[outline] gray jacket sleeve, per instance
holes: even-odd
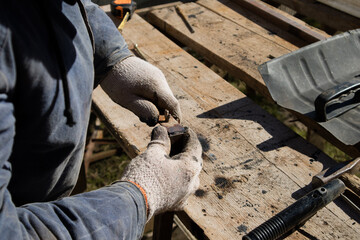
[[[12,174],[11,165],[9,160],[14,144],[15,132],[15,112],[14,108],[15,84],[16,75],[22,72],[17,73],[13,50],[12,41],[8,41],[10,31],[4,26],[0,24],[0,227],[1,239],[137,239],[141,237],[146,220],[146,208],[143,195],[137,187],[130,183],[122,182],[90,192],[50,202],[34,203],[16,207],[12,200],[8,187]],[[117,44],[109,42],[109,51],[104,48],[108,47],[99,46],[97,53],[98,58],[96,65],[100,72],[114,63],[127,55],[128,51],[122,40]],[[100,25],[92,29],[101,29]],[[94,10],[95,17],[98,12]],[[117,39],[123,39],[117,35]],[[26,177],[23,181],[27,181]]]
[[[6,84],[3,72],[0,71],[0,83],[2,87],[0,95],[0,202],[0,230],[2,239],[138,239],[141,237],[146,220],[146,210],[145,201],[143,196],[139,189],[130,183],[122,182],[90,192],[70,197],[66,197],[60,200],[47,203],[35,203],[26,205],[19,207],[15,207],[7,187],[11,177],[11,166],[7,159],[8,159],[11,152],[15,130],[14,126],[13,107],[11,103],[7,102],[7,96],[4,92],[4,88]]]
[[[99,82],[114,65],[118,62],[131,55],[133,55],[128,48],[126,43],[124,39],[115,26],[111,19],[107,16],[105,12],[96,5],[89,0],[81,0],[84,4],[86,11],[90,27],[93,35],[95,47],[95,57],[94,61],[95,71],[95,87]]]

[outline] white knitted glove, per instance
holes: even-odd
[[[148,220],[152,215],[171,210],[181,210],[183,207],[187,198],[196,191],[199,186],[199,176],[202,166],[202,148],[196,135],[191,129],[182,137],[184,145],[182,152],[172,157],[169,157],[170,149],[170,140],[168,136],[166,128],[158,126],[152,131],[152,139],[146,151],[132,160],[125,170],[123,175],[120,181],[130,181],[135,183],[144,189],[147,198],[149,210]]]
[[[116,64],[100,85],[113,101],[128,109],[138,116],[140,120],[147,123],[148,125],[153,126],[157,123],[159,112],[167,109],[174,118],[179,121],[181,120],[181,112],[179,102],[174,96],[161,70],[147,62],[135,56],[131,56]]]

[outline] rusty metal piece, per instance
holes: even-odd
[[[341,193],[341,196],[346,203],[350,205],[353,209],[354,210],[359,214],[360,214],[360,200],[359,196],[355,194],[355,193],[348,189],[346,189],[342,195]]]
[[[187,132],[187,128],[184,127],[167,112],[165,111],[164,115],[160,115],[159,118],[159,123],[167,129],[170,139],[171,139],[176,136],[182,135]],[[160,121],[161,120],[165,119],[164,120],[166,121]]]
[[[165,114],[159,115],[158,120],[159,123],[168,122],[169,122],[171,114],[170,116],[170,114],[168,110],[166,109],[165,108],[164,113]]]
[[[312,182],[312,184],[316,187],[320,186],[327,183],[332,180],[341,176],[346,173],[353,174],[357,174],[360,170],[360,157],[348,162],[342,163],[330,168],[326,169],[313,177]]]
[[[185,15],[182,10],[181,10],[179,6],[175,6],[175,8],[178,14],[181,18],[185,24],[187,28],[188,28],[191,33],[192,33],[196,32],[194,30],[188,21]]]
[[[167,130],[171,143],[171,151],[170,156],[176,155],[176,154],[180,153],[183,148],[184,141],[182,141],[182,139],[185,133],[187,133],[187,128],[182,126],[174,117],[172,117],[168,110],[165,110],[163,115],[160,115],[158,121],[160,125],[164,126]]]

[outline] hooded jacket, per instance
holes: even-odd
[[[111,68],[116,63],[131,55],[124,40],[112,22],[100,8],[89,0],[18,0],[5,1],[0,9],[0,201],[0,238],[13,239],[39,238],[44,239],[96,238],[107,239],[112,237],[129,239],[140,238],[146,218],[144,199],[139,190],[130,183],[120,183],[89,193],[68,197],[76,182],[82,161],[86,134],[90,111],[92,90]]]

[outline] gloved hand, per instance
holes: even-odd
[[[199,186],[199,176],[202,166],[202,148],[196,135],[190,128],[183,138],[184,140],[183,151],[180,153],[170,158],[169,156],[170,150],[170,140],[168,136],[166,128],[158,126],[152,131],[152,139],[146,151],[132,160],[125,170],[120,181],[130,181],[140,186],[145,191],[148,204],[148,221],[152,215],[171,210],[181,210],[183,207],[187,198],[196,191]]]
[[[135,113],[139,117],[141,121],[146,122],[149,126],[154,126],[157,122],[159,114],[159,110],[167,109],[174,118],[179,121],[181,120],[181,112],[179,102],[174,96],[167,82],[163,73],[158,68],[143,60],[135,56],[131,56],[116,64],[107,76],[100,84],[103,89],[113,101]]]

